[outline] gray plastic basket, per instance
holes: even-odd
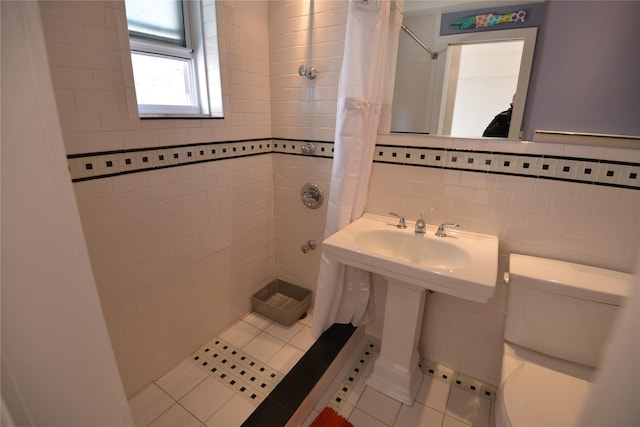
[[[311,304],[311,291],[305,288],[278,279],[277,278],[252,296],[252,302],[254,311],[268,318],[286,326],[290,326],[296,321],[305,315]]]

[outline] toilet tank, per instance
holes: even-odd
[[[505,339],[510,342],[554,357],[589,366],[597,367],[612,326],[633,285],[633,275],[610,270],[560,261],[515,254],[510,254],[510,281],[505,332]]]

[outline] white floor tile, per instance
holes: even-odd
[[[311,333],[311,328],[305,326],[300,329],[295,336],[292,337],[289,341],[290,344],[295,346],[305,352],[317,341],[313,337]]]
[[[227,387],[212,377],[208,377],[192,390],[183,397],[179,402],[181,405],[200,420],[204,422],[226,403],[234,394],[233,390]]]
[[[220,335],[221,339],[237,347],[241,348],[261,333],[260,329],[241,320],[239,321]]]
[[[313,308],[310,308],[307,312],[306,318],[300,319],[297,321],[308,327],[311,327],[313,316]]]
[[[418,402],[413,402],[415,403],[411,406],[402,405],[397,419],[393,427],[424,427],[441,426],[444,417],[443,413],[423,405]]]
[[[163,376],[154,384],[133,398],[129,403],[136,427],[190,427],[202,426],[205,422],[207,427],[236,427],[242,424],[255,409],[255,404],[221,383],[187,359]],[[454,427],[488,427],[492,421],[490,401],[427,375],[423,377],[414,405],[409,407],[365,385],[372,363],[368,368],[356,376],[356,381],[346,399],[336,411],[351,421],[355,427],[414,427],[431,426]],[[220,338],[277,371],[287,373],[314,343],[310,328],[311,316],[289,327],[285,327],[255,313],[250,313],[221,334]],[[323,408],[328,405],[345,378],[346,373],[352,369],[353,360],[349,359],[346,366],[341,370],[303,425],[308,426]]]
[[[461,389],[457,387],[452,387],[447,405],[446,414],[471,425],[478,427],[487,427],[489,422],[491,402],[487,399]]]
[[[272,368],[284,374],[288,373],[291,369],[300,359],[304,355],[303,351],[289,344],[287,344],[279,350],[272,358],[268,360],[267,364]]]
[[[374,417],[387,425],[392,425],[397,415],[401,405],[401,403],[385,395],[370,387],[366,387],[365,391],[356,406],[356,408]]]
[[[285,344],[285,342],[274,337],[264,332],[262,332],[242,348],[243,351],[260,361],[265,363],[277,353]]]
[[[285,326],[278,323],[274,322],[263,331],[283,341],[287,342],[297,334],[304,326],[300,323],[296,322],[289,326]]]
[[[273,323],[273,321],[259,314],[254,312],[250,312],[242,318],[243,321],[253,326],[262,330],[266,329],[269,326]]]
[[[164,375],[156,382],[158,386],[166,392],[172,397],[177,400],[181,398],[203,380],[207,377],[207,373],[201,370],[189,360],[184,360],[178,365],[166,374]]]
[[[445,412],[447,400],[449,396],[451,385],[443,381],[438,380],[431,376],[425,374],[418,392],[416,398],[417,401],[441,412]]]
[[[208,419],[206,423],[207,427],[238,427],[248,418],[255,409],[255,407],[247,400],[241,396],[235,394],[227,403]]]
[[[442,427],[470,427],[471,425],[450,416],[445,416],[444,418],[444,422],[442,423]]]
[[[173,405],[175,401],[155,384],[152,384],[129,401],[130,410],[136,427],[145,427]]]
[[[174,404],[170,409],[165,412],[149,426],[152,427],[174,427],[178,426],[183,427],[199,427],[203,424],[178,404]]]
[[[389,425],[385,424],[379,420],[366,413],[362,411],[357,408],[355,408],[348,419],[355,427],[388,427]]]

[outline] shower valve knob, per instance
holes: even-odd
[[[316,249],[317,245],[317,243],[313,240],[309,240],[306,244],[302,245],[301,248],[302,252],[306,254],[308,251]]]
[[[301,146],[301,152],[304,154],[314,154],[315,150],[315,145],[312,143],[306,143]]]

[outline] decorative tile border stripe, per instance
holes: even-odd
[[[541,155],[434,148],[392,146],[388,145],[377,145],[374,155],[374,162],[478,172],[557,180],[635,189],[640,189],[640,164],[592,159]]]
[[[435,379],[448,383],[454,386],[475,394],[484,398],[485,398],[495,402],[497,390],[496,386],[488,384],[479,380],[460,373],[450,368],[428,360],[422,359],[421,366],[423,373],[431,376]]]
[[[73,182],[114,176],[124,174],[212,161],[271,153],[273,144],[271,139],[248,140],[208,143],[126,150],[84,154],[67,156]]]
[[[191,361],[218,381],[250,401],[256,406],[263,401],[281,380],[284,375],[260,361],[219,338],[214,338],[190,356]]]
[[[359,379],[363,376],[370,364],[380,352],[380,342],[371,337],[367,336],[363,345],[360,351],[350,367],[343,380],[338,387],[337,391],[326,405],[333,408],[336,412],[340,412],[340,410],[348,399]]]
[[[392,164],[498,174],[566,181],[633,189],[640,189],[640,163],[622,162],[596,159],[500,152],[384,145],[375,145],[374,162]],[[72,179],[75,182],[170,167],[271,153],[306,156],[320,158],[333,158],[334,142],[275,138],[191,144],[186,145],[71,155],[67,156]],[[315,150],[311,155],[302,151],[306,144],[314,144]]]
[[[334,150],[334,142],[329,142],[306,140],[284,139],[273,139],[273,152],[277,153],[309,156],[316,157],[333,158]],[[302,151],[302,147],[308,144],[313,144],[315,151],[311,154],[304,154]]]
[[[67,155],[72,182],[83,181],[152,170],[220,160],[272,153],[293,154],[314,157],[333,158],[334,142],[305,140],[269,139],[257,139],[180,145],[139,149],[121,150],[81,154]],[[301,146],[312,142],[316,151],[312,154],[303,154]]]

